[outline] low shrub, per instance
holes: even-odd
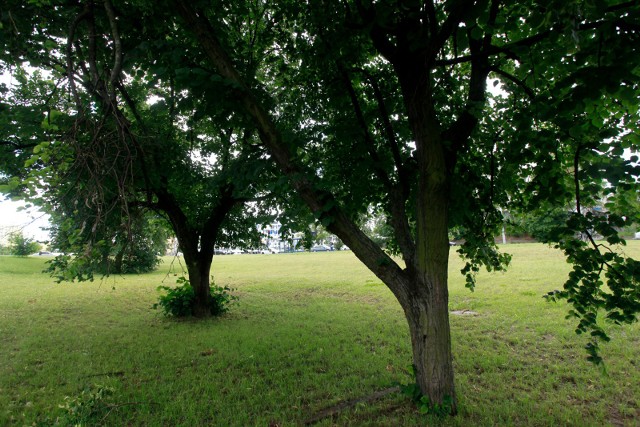
[[[175,287],[159,286],[157,290],[167,292],[159,297],[159,302],[153,305],[154,310],[160,308],[166,316],[173,317],[187,317],[193,315],[193,306],[195,298],[195,292],[188,279],[184,277],[179,277],[176,282],[179,286]],[[231,294],[232,289],[226,286],[224,287],[216,286],[212,280],[210,290],[210,297],[208,303],[212,316],[218,316],[228,311],[230,305],[238,300],[238,297]]]

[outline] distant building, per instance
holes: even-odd
[[[261,243],[266,247],[275,252],[290,252],[298,249],[298,244],[302,238],[302,233],[293,233],[289,230],[285,233],[280,222],[276,222],[257,228],[262,235],[261,239]]]

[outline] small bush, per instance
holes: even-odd
[[[9,237],[9,242],[10,244],[9,249],[11,254],[17,256],[27,256],[34,253],[39,251],[41,249],[41,245],[37,242],[30,238],[24,237],[22,233],[18,232],[13,234]]]
[[[166,294],[159,296],[159,302],[153,305],[154,309],[160,308],[166,316],[177,317],[185,317],[193,315],[193,306],[195,298],[195,293],[188,279],[181,277],[176,281],[179,286],[175,287],[159,286],[158,291],[166,291]],[[232,289],[226,286],[225,287],[215,286],[212,278],[212,283],[210,287],[210,297],[208,303],[212,316],[218,316],[228,311],[229,305],[238,300],[238,297],[231,294]]]

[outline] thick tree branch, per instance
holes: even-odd
[[[97,34],[95,24],[95,17],[93,3],[89,2],[90,13],[89,26],[89,40],[88,59],[89,65],[90,75],[94,90],[97,90],[100,78],[99,77],[99,73],[97,65]]]
[[[120,73],[122,68],[122,45],[119,33],[114,9],[110,0],[104,0],[104,5],[107,17],[108,17],[114,44],[114,62],[109,79],[109,85],[113,87],[112,96],[115,100],[115,84],[120,77]]]
[[[389,287],[399,300],[406,301],[406,293],[400,292],[400,286],[404,285],[405,274],[395,262],[363,233],[343,212],[332,195],[320,189],[310,180],[310,176],[295,163],[287,145],[282,141],[281,136],[271,117],[252,93],[246,85],[227,54],[220,44],[204,14],[195,10],[188,4],[178,0],[173,0],[174,5],[186,24],[186,28],[190,29],[196,37],[205,53],[220,75],[237,85],[236,94],[242,103],[246,112],[251,116],[260,133],[260,137],[283,172],[290,180],[294,188],[316,216],[327,224],[327,229],[341,238],[353,251],[356,256]]]
[[[82,104],[75,84],[74,77],[73,47],[78,26],[82,20],[86,19],[89,15],[89,10],[86,6],[83,11],[78,15],[70,25],[68,32],[67,44],[66,48],[67,62],[66,67],[69,84],[72,95],[79,111],[82,111]]]
[[[456,160],[457,153],[463,146],[479,122],[479,116],[486,100],[486,81],[490,68],[486,57],[478,55],[474,59],[471,64],[471,72],[468,92],[466,104],[463,110],[455,121],[443,134],[444,139],[451,144],[450,154],[451,158],[447,160],[451,168]],[[481,46],[486,43],[486,40],[480,41],[475,40],[470,43],[470,47],[472,55],[481,50]]]
[[[218,202],[212,209],[201,231],[200,248],[200,257],[210,260],[214,253],[214,248],[217,237],[223,223],[229,213],[240,201],[233,196],[235,187],[233,183],[229,183],[220,188]]]
[[[434,0],[426,0],[425,3],[427,17],[428,21],[430,38],[435,39],[438,34],[438,28],[437,15]]]

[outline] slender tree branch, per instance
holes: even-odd
[[[389,177],[382,167],[380,158],[377,152],[374,139],[369,131],[359,100],[347,71],[342,64],[338,63],[337,66],[341,76],[345,88],[350,98],[358,124],[363,134],[366,149],[372,161],[375,174],[387,190],[387,191],[391,191],[393,187],[392,183]]]
[[[390,222],[396,235],[398,243],[405,257],[410,256],[412,257],[415,251],[415,245],[411,237],[411,232],[404,207],[408,193],[408,183],[394,185],[382,167],[380,158],[375,148],[374,140],[369,131],[366,123],[354,88],[346,70],[341,64],[337,64],[342,75],[345,86],[350,96],[358,121],[363,129],[365,141],[369,155],[374,164],[374,169],[379,178],[383,183],[390,197],[388,201],[391,218]],[[404,167],[398,153],[398,166],[399,182],[404,170]],[[382,110],[382,116],[387,115],[383,100],[378,98],[379,106]],[[395,135],[391,135],[389,143],[392,147],[395,143],[397,150],[397,141],[395,141]],[[381,93],[377,94],[382,98]],[[379,93],[379,88],[376,87]],[[393,133],[392,129],[389,130]]]
[[[501,54],[505,54],[508,58],[517,59],[519,58],[511,51],[515,47],[532,46],[548,37],[552,34],[552,30],[547,30],[532,36],[500,46],[491,45],[480,51],[473,52],[469,55],[454,58],[439,60],[435,60],[435,66],[445,66],[471,62],[478,59],[482,59]]]
[[[559,31],[558,27],[549,29],[525,38],[511,42],[501,46],[490,45],[485,47],[482,51],[459,57],[438,60],[434,62],[436,66],[442,66],[453,65],[470,62],[479,57],[489,57],[501,54],[505,54],[508,58],[518,59],[517,55],[513,52],[513,48],[530,47],[547,38],[555,32]],[[577,31],[585,31],[599,28],[610,21],[602,20],[598,21],[578,24]],[[608,7],[607,12],[611,11],[622,10],[629,8],[637,7],[640,1],[635,0]],[[637,30],[638,26],[620,19],[613,22],[617,25],[624,29]]]
[[[430,47],[430,52],[433,54],[437,54],[442,48],[446,42],[447,39],[453,34],[464,19],[465,15],[469,12],[471,8],[467,0],[450,0],[449,12],[446,20],[442,24]]]
[[[400,149],[392,124],[389,118],[389,114],[387,109],[385,100],[377,80],[365,69],[360,68],[356,70],[361,72],[366,78],[374,93],[374,96],[377,102],[380,118],[383,124],[384,133],[398,172],[398,179],[405,197],[406,198],[409,188],[409,184],[407,175],[406,166],[402,160]]]
[[[20,33],[18,29],[15,21],[10,10],[8,12],[8,17],[12,25],[12,28],[16,36],[20,36]]]
[[[576,211],[578,215],[582,215],[581,210],[581,195],[580,191],[579,170],[579,165],[581,149],[581,145],[577,146],[573,161],[574,171],[574,187],[576,203]]]
[[[28,143],[20,143],[7,140],[0,140],[0,146],[10,146],[14,148],[12,149],[18,150],[22,150],[32,148],[38,145],[38,142]]]
[[[138,123],[142,129],[147,130],[146,126],[143,120],[138,111],[137,106],[135,102],[129,94],[122,82],[119,79],[114,82],[114,87],[118,89],[129,109]]]
[[[490,67],[490,71],[502,76],[509,80],[513,82],[519,87],[523,90],[530,99],[534,99],[536,95],[534,91],[530,88],[521,80],[509,73],[503,70],[496,66]]]

